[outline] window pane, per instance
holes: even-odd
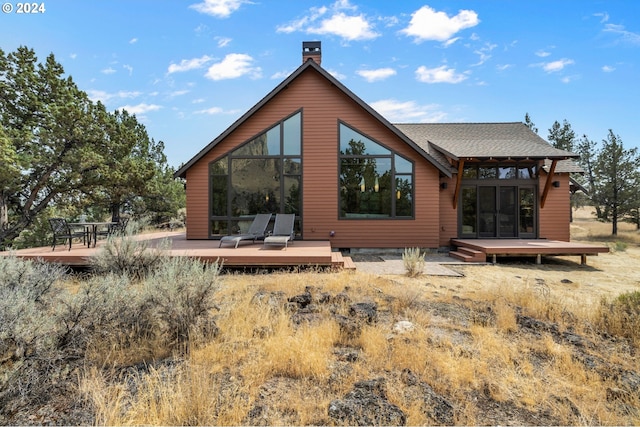
[[[523,179],[534,179],[536,175],[536,165],[523,165],[518,167],[518,178]]]
[[[498,170],[499,175],[499,179],[515,179],[516,177],[516,167],[514,166],[507,166],[505,167],[499,167]]]
[[[389,155],[392,153],[387,149],[346,126],[341,124],[340,127],[340,148],[341,154],[348,155]]]
[[[237,149],[233,153],[234,156],[255,156],[280,155],[280,127],[279,125],[272,128],[266,132],[260,135],[253,140]]]
[[[257,213],[279,212],[280,194],[280,161],[276,159],[232,159],[231,206],[231,216],[238,217],[244,215],[253,215]]]
[[[211,216],[227,216],[227,190],[228,176],[224,175],[216,175],[211,177]]]
[[[292,213],[297,215],[301,215],[301,193],[300,176],[286,176],[284,180],[285,192],[285,201],[284,212],[290,214]]]
[[[492,167],[480,167],[479,170],[479,178],[482,179],[496,179],[497,177],[497,171],[496,167],[490,166]]]
[[[286,175],[300,175],[302,171],[301,160],[300,158],[288,158],[284,160],[284,169],[283,173]]]
[[[477,165],[468,165],[463,167],[463,178],[472,179],[477,179],[478,175]]]
[[[341,216],[348,218],[368,218],[387,217],[391,216],[391,158],[368,158],[354,159],[350,158],[341,160],[340,186],[341,190]]]
[[[413,205],[412,196],[413,192],[412,183],[412,177],[408,175],[404,176],[396,176],[396,216],[410,217],[413,213]]]
[[[519,225],[521,233],[534,233],[534,223],[535,219],[534,214],[534,206],[535,201],[534,190],[533,188],[520,188],[519,193]]]
[[[412,173],[412,163],[406,159],[398,155],[394,156],[395,169],[396,173]]]
[[[463,235],[476,235],[477,213],[477,191],[476,187],[462,187],[462,194],[461,206],[462,210],[462,228],[461,230]]]
[[[227,175],[228,173],[228,157],[226,156],[221,159],[211,164],[210,169],[210,174],[215,175]]]
[[[214,235],[220,235],[218,236],[224,235],[231,234],[228,230],[228,222],[225,218],[224,220],[212,220],[211,223],[211,234]]]
[[[301,155],[301,115],[299,113],[283,122],[284,142],[284,155]]]

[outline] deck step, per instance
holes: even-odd
[[[480,251],[473,249],[465,247],[457,247],[455,251],[452,251],[448,254],[452,257],[460,260],[466,262],[486,262],[486,254]]]
[[[332,268],[337,269],[355,270],[356,268],[355,264],[351,258],[352,257],[347,257],[343,256],[341,252],[331,252],[331,258],[332,258],[331,262]]]

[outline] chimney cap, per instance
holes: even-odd
[[[319,41],[304,41],[303,44],[303,52],[308,52],[306,53],[313,52],[320,52],[321,48],[321,42]]]

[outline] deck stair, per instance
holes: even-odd
[[[478,250],[462,246],[458,246],[456,250],[449,253],[450,256],[464,262],[486,262],[486,253]]]
[[[356,266],[351,257],[343,256],[341,252],[335,251],[331,253],[331,259],[332,257],[331,264],[333,269],[356,270]]]

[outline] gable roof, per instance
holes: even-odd
[[[447,123],[395,124],[395,126],[422,147],[431,146],[454,160],[473,158],[486,159],[490,158],[501,159],[541,159],[562,160],[579,157],[577,154],[555,148],[531,130],[523,122],[513,122],[509,123]]]
[[[433,151],[428,145],[423,145],[417,144],[400,131],[387,120],[325,70],[313,60],[307,60],[282,82],[211,142],[173,174],[175,178],[181,177],[184,178],[188,169],[198,161],[255,113],[266,104],[300,75],[308,70],[314,70],[345,94],[395,134],[404,142],[437,168],[441,172],[448,177],[452,176],[451,169],[446,163],[444,164],[434,158]]]

